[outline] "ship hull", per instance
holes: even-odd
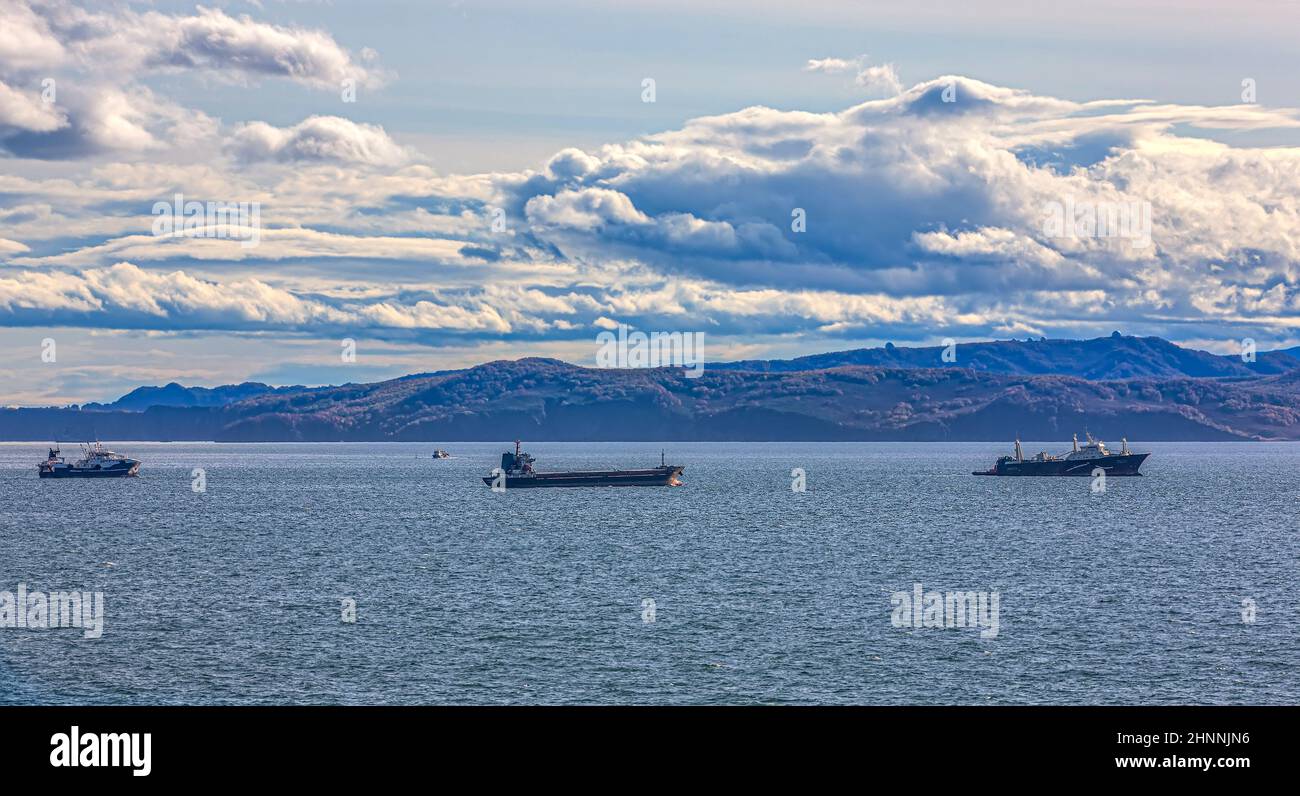
[[[140,464],[136,463],[129,466],[99,469],[95,470],[67,467],[46,469],[48,468],[41,468],[38,473],[40,478],[120,478],[137,476]]]
[[[679,485],[677,480],[684,468],[680,466],[667,466],[645,470],[548,472],[520,476],[505,476],[505,489],[561,487],[646,487]],[[481,479],[489,486],[499,483],[500,476],[486,476]]]
[[[975,471],[973,475],[1006,476],[1092,476],[1094,470],[1100,468],[1108,476],[1140,476],[1139,468],[1150,453],[1137,453],[1135,454],[1115,454],[1093,459],[1036,461],[1032,460],[999,462],[994,468],[986,471]]]

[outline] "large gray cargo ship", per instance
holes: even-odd
[[[628,470],[539,472],[533,468],[534,458],[521,450],[521,442],[516,440],[514,453],[506,452],[502,454],[500,468],[482,479],[484,483],[494,488],[584,487],[605,486],[678,486],[683,485],[679,478],[685,466],[667,465],[661,452],[661,465],[655,468]]]

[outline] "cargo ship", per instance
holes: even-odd
[[[500,466],[490,475],[482,478],[484,483],[496,489],[555,487],[642,486],[681,486],[680,476],[685,466],[666,464],[664,455],[661,451],[661,465],[655,468],[628,470],[538,472],[533,466],[535,458],[522,451],[520,440],[515,440],[515,453],[506,452],[502,454]]]
[[[1150,454],[1129,452],[1126,439],[1122,440],[1122,449],[1119,453],[1107,450],[1103,442],[1086,433],[1087,443],[1080,447],[1076,433],[1073,438],[1073,450],[1061,457],[1041,452],[1029,459],[1025,459],[1019,438],[1015,442],[1014,455],[999,457],[991,469],[983,471],[975,471],[972,475],[1007,476],[1092,476],[1094,469],[1100,469],[1108,476],[1138,476],[1140,466]]]
[[[105,449],[98,441],[91,445],[83,445],[83,457],[73,463],[66,463],[58,446],[49,449],[47,459],[37,464],[39,478],[92,478],[133,477],[137,475],[141,465],[140,461],[129,458]]]

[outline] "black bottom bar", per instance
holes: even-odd
[[[248,707],[206,708],[17,707],[0,709],[6,727],[5,772],[29,774],[51,782],[113,779],[123,782],[252,783],[264,779],[330,783],[408,776],[474,774],[481,778],[562,770],[572,780],[594,779],[611,764],[639,777],[680,779],[688,768],[750,779],[771,771],[832,773],[837,770],[860,779],[878,771],[979,778],[988,783],[1107,780],[1212,778],[1218,781],[1287,770],[1300,711],[1291,707],[1087,708],[872,708],[435,708]],[[126,762],[116,767],[52,766],[51,755],[66,763],[74,728],[85,761],[118,748]],[[144,733],[149,733],[148,776],[134,776],[134,761],[143,759]],[[134,758],[126,735],[138,734]]]

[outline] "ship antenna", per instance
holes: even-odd
[[[662,448],[661,451],[661,467],[662,467],[666,466],[665,459],[665,452]]]

